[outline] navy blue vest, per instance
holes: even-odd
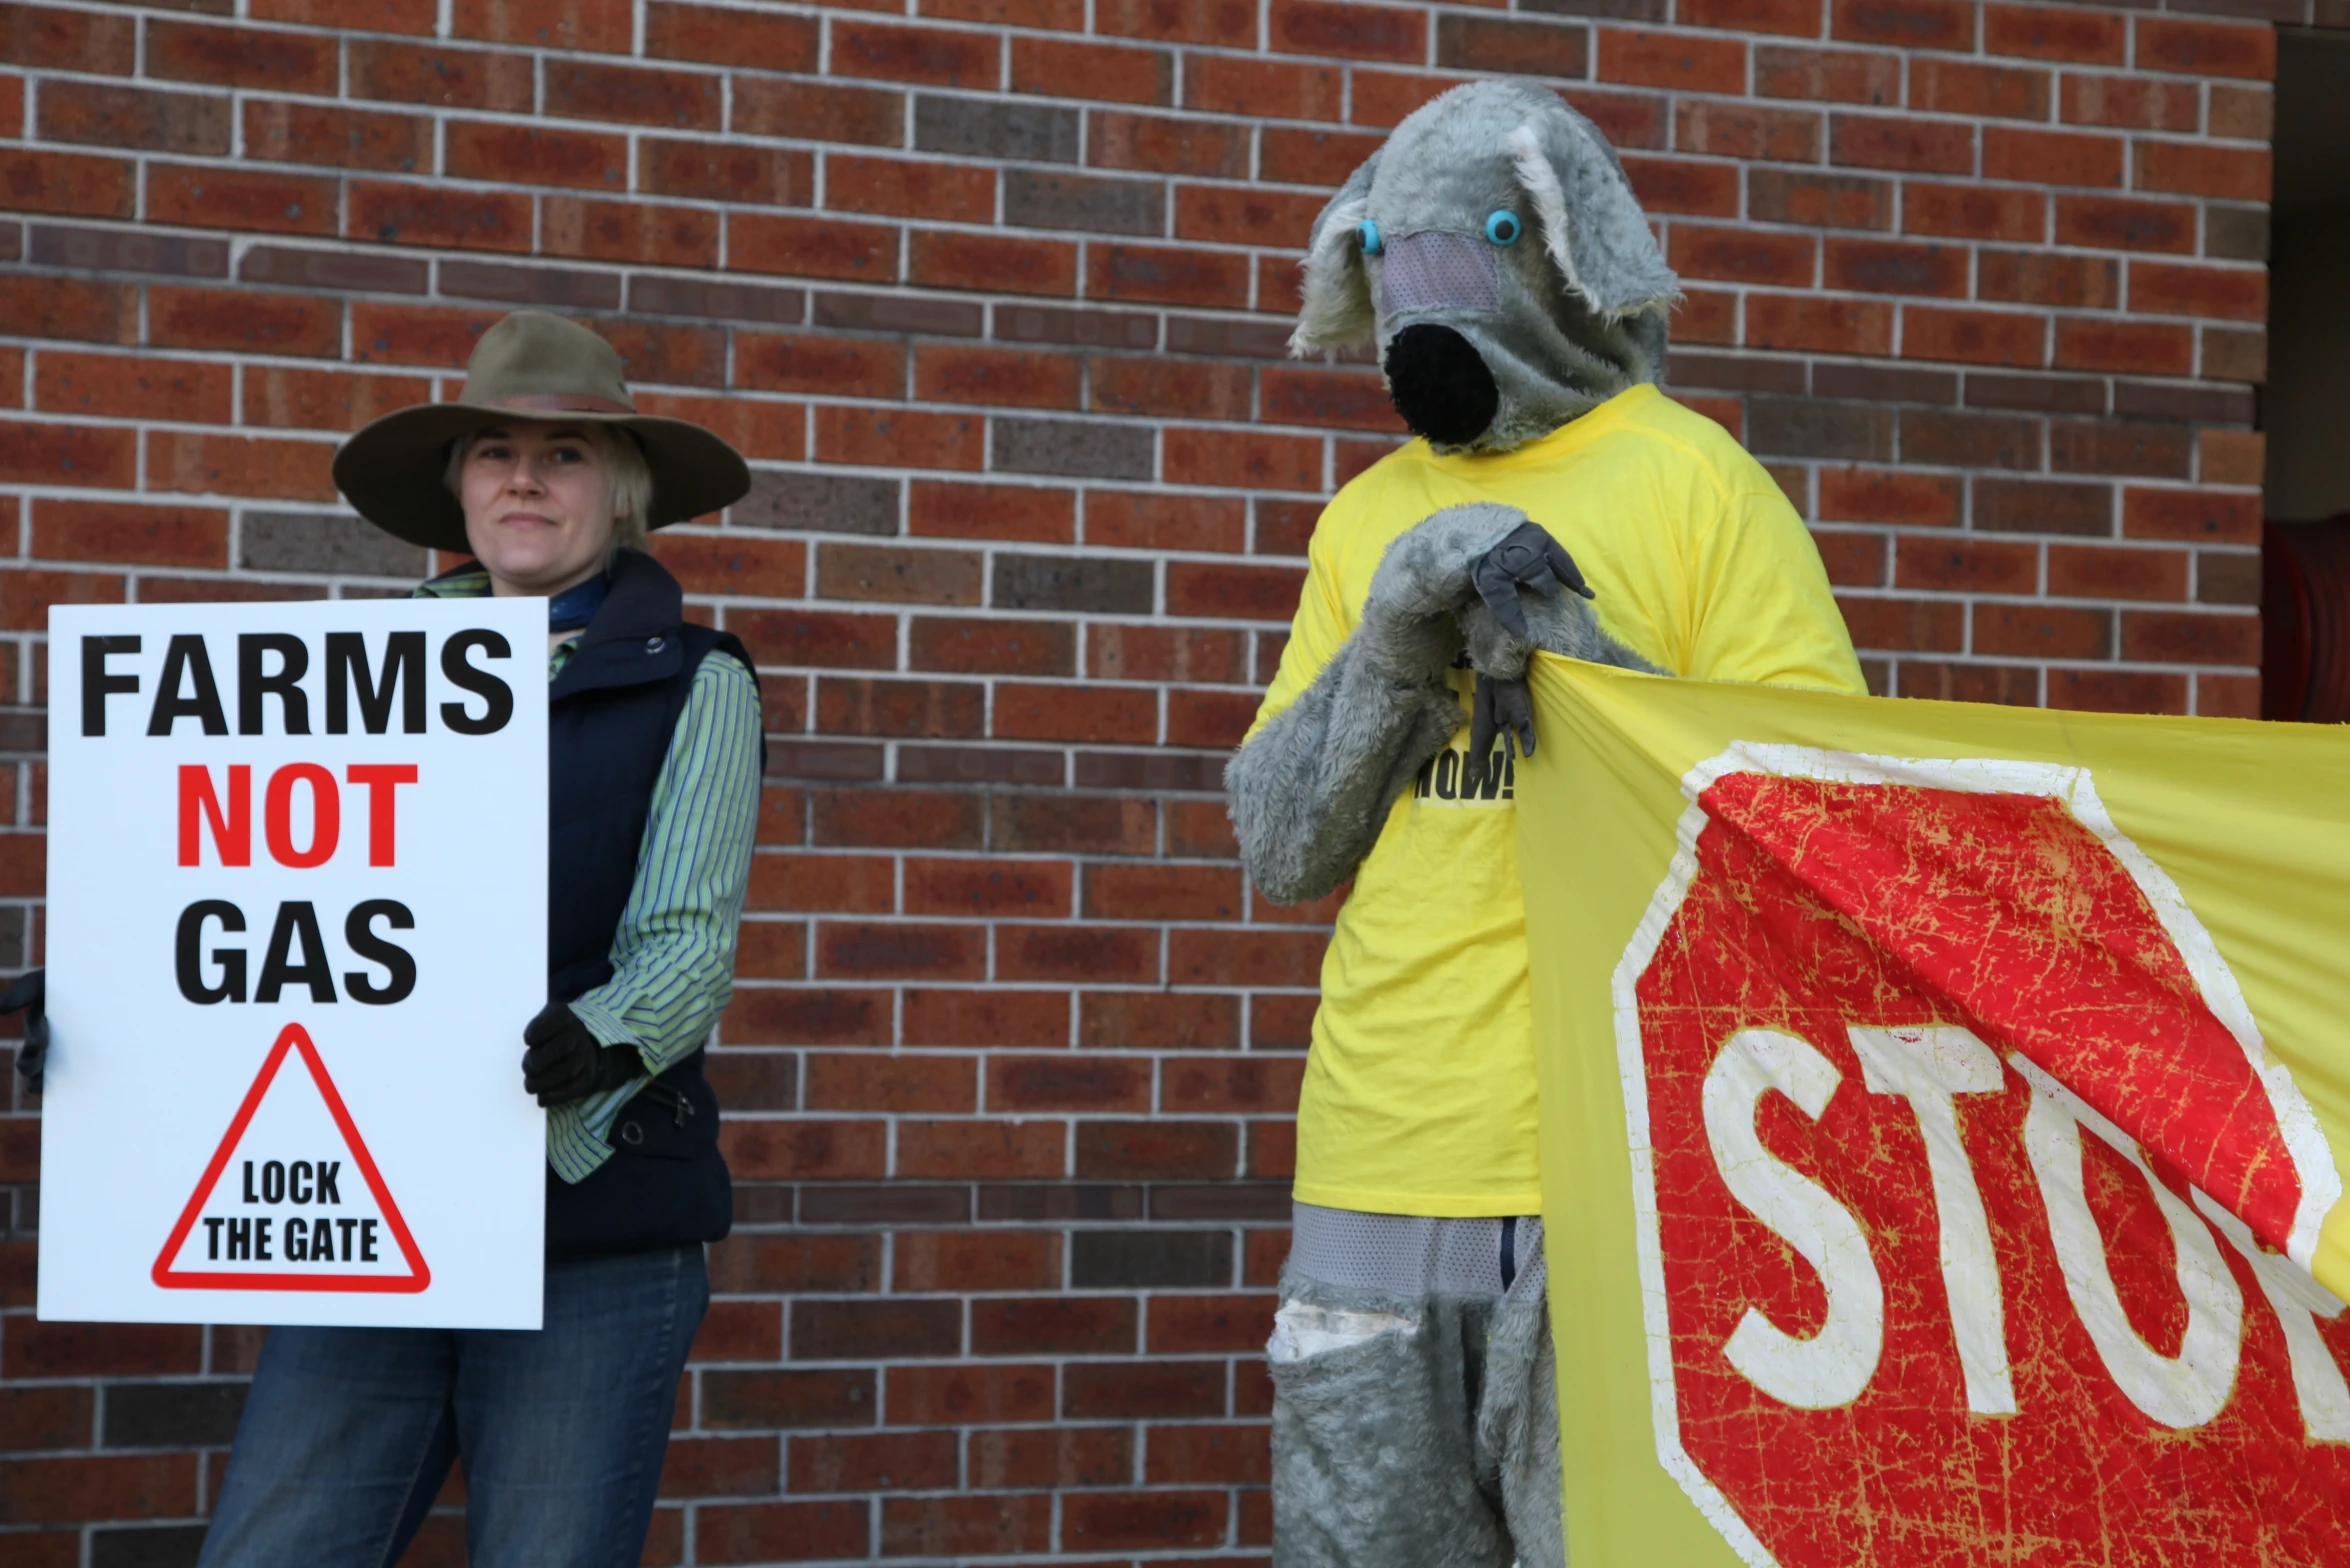
[[[650,555],[625,550],[616,555],[609,593],[549,691],[549,994],[566,1001],[611,978],[610,950],[636,873],[652,794],[697,668],[710,651],[725,650],[751,669],[752,659],[734,637],[683,621],[681,588]],[[720,1239],[732,1225],[731,1182],[717,1143],[718,1108],[698,1051],[659,1076],[622,1107],[610,1131],[613,1156],[577,1184],[547,1172],[546,1250],[551,1258],[641,1251]]]

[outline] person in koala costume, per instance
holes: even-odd
[[[1226,777],[1232,816],[1250,876],[1276,902],[1315,900],[1353,880],[1326,957],[1299,1115],[1293,1240],[1268,1353],[1273,1377],[1274,1563],[1280,1568],[1553,1568],[1564,1563],[1556,1394],[1547,1319],[1528,972],[1512,803],[1515,771],[1535,743],[1523,678],[1534,649],[1681,677],[1862,691],[1861,675],[1815,546],[1771,478],[1725,431],[1657,390],[1675,284],[1615,156],[1594,127],[1548,91],[1490,80],[1454,89],[1413,113],[1331,199],[1312,228],[1296,354],[1375,341],[1394,405],[1416,438],[1341,488],[1317,522],[1307,580],[1279,670]]]

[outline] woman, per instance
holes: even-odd
[[[524,1087],[548,1108],[545,1326],[536,1332],[278,1327],[263,1350],[200,1562],[206,1568],[375,1568],[398,1560],[456,1460],[464,1464],[472,1568],[636,1568],[647,1533],[680,1374],[708,1299],[702,1245],[727,1233],[732,1199],[700,1047],[727,998],[754,832],[762,757],[760,706],[748,655],[733,638],[684,622],[679,584],[640,547],[646,530],[716,510],[749,488],[743,459],[707,430],[634,413],[616,351],[590,330],[552,316],[522,311],[495,324],[476,346],[461,402],[413,407],[379,419],[346,442],[333,466],[338,486],[368,520],[405,541],[476,557],[417,590],[431,597],[542,595],[550,601],[550,1003],[522,1027]]]

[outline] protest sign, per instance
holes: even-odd
[[[1543,659],[1533,676],[1542,753],[1515,770],[1541,1088],[1546,1219],[1571,1562],[1686,1568],[1955,1568],[1987,1562],[2115,1562],[2162,1568],[2350,1561],[2350,1265],[2336,1152],[2350,1145],[2350,968],[2350,735],[2312,727],[2010,710],[1654,679]]]
[[[47,991],[53,1038],[44,1100],[38,1310],[41,1319],[534,1328],[540,1325],[544,1119],[520,1083],[521,1029],[546,999],[546,744],[545,605],[541,599],[53,608],[50,619]]]

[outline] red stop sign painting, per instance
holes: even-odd
[[[1754,1565],[2350,1565],[2350,1317],[2303,1266],[2340,1184],[2314,1116],[2265,1048],[2224,962],[2166,875],[2112,827],[2085,772],[2014,762],[1902,762],[1753,746],[1693,771],[1676,866],[1616,974],[1615,1005],[1633,1148],[1659,1457],[1732,1545]]]

